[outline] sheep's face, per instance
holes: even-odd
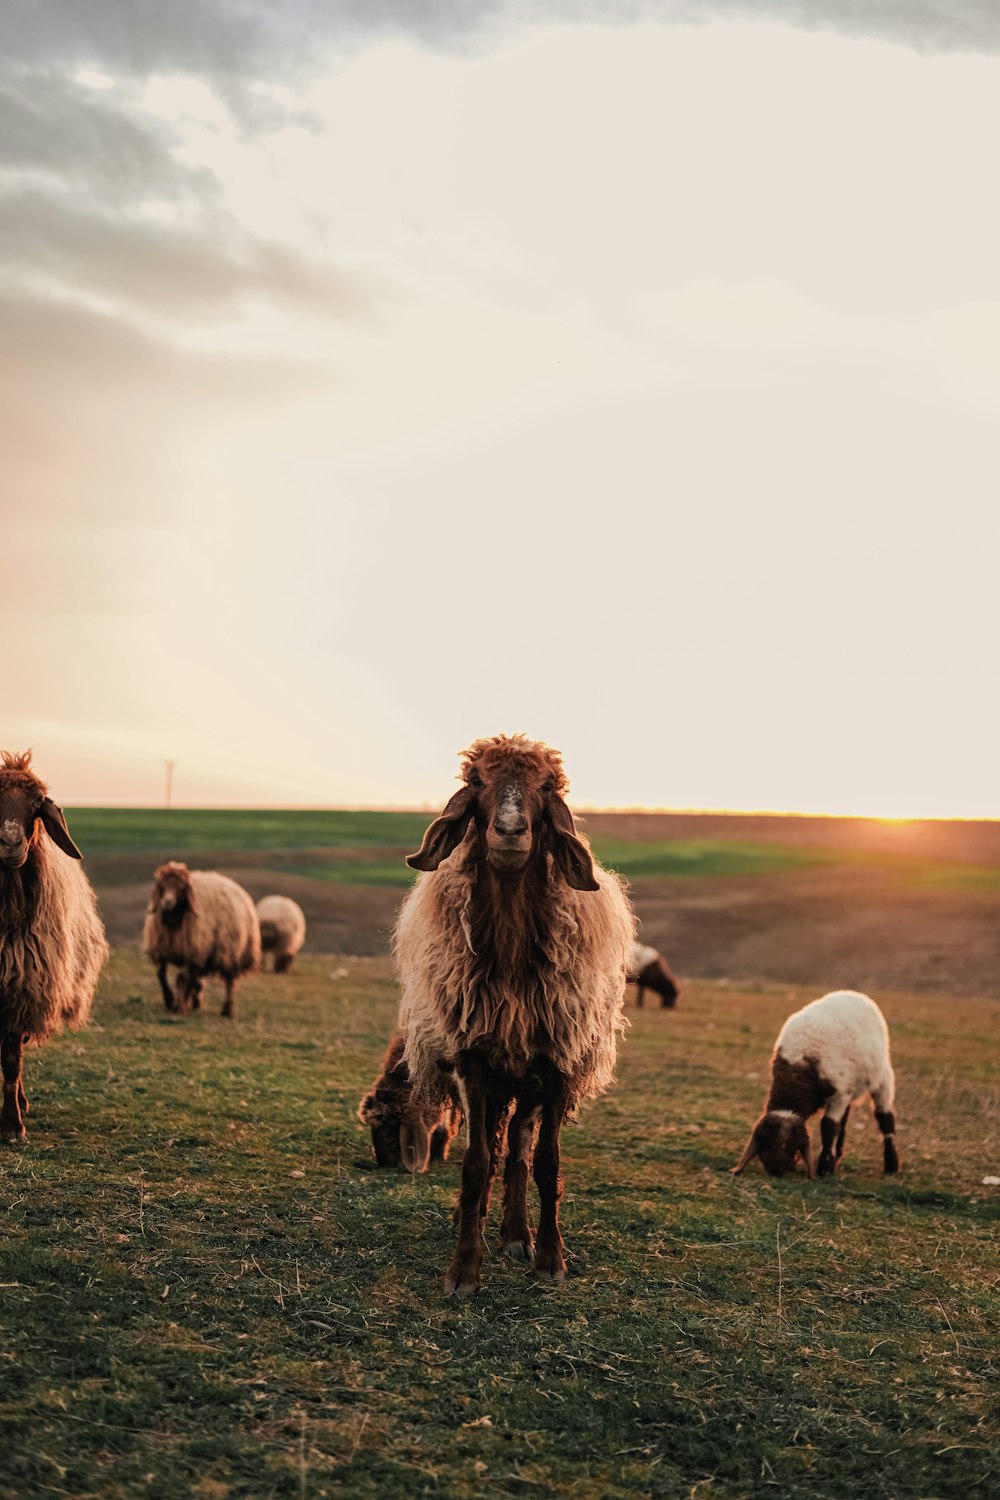
[[[191,906],[191,894],[190,875],[186,865],[172,862],[159,868],[156,873],[154,886],[149,908],[150,912],[161,916],[166,923],[178,922]]]
[[[398,1099],[387,1104],[379,1098],[378,1091],[373,1091],[362,1102],[358,1112],[361,1119],[370,1125],[373,1149],[378,1167],[400,1168],[414,1174],[427,1172],[431,1147],[431,1133],[425,1120],[411,1108],[403,1108]]]
[[[781,1176],[794,1171],[799,1156],[809,1165],[809,1141],[805,1123],[797,1116],[792,1116],[785,1112],[774,1111],[762,1117],[755,1128],[757,1153],[766,1172],[770,1175]]]
[[[40,817],[43,800],[42,792],[17,784],[4,788],[0,794],[0,861],[9,869],[19,869],[27,860],[30,849],[36,840],[36,821]]]
[[[407,861],[414,868],[433,871],[464,838],[470,821],[475,823],[481,855],[493,870],[504,876],[516,876],[525,870],[534,854],[550,851],[568,883],[581,891],[599,889],[587,845],[576,836],[573,817],[561,794],[568,788],[559,754],[548,747],[519,737],[499,736],[475,742],[463,755],[463,787],[450,800],[441,816],[428,829],[420,850]]]
[[[46,793],[45,787],[27,768],[28,756],[6,756],[0,771],[0,864],[11,870],[17,870],[25,864],[31,850],[39,840],[39,823],[59,849],[74,858],[82,858],[71,837],[62,811]]]

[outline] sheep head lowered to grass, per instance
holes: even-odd
[[[542,1210],[534,1256],[537,1271],[558,1281],[566,1272],[558,1223],[560,1126],[579,1101],[600,1095],[612,1081],[634,919],[621,881],[597,864],[564,799],[567,783],[559,752],[519,735],[479,739],[462,755],[462,785],[428,829],[410,865],[423,872],[401,907],[394,942],[402,991],[400,1028],[406,1038],[406,1059],[417,1096],[441,1097],[448,1076],[457,1075],[468,1129],[459,1211],[459,1244],[445,1290],[467,1293],[478,1289],[482,1254],[480,1225],[485,1216],[511,1099],[502,1237],[508,1252],[530,1260],[533,1243],[527,1220],[526,1190],[536,1124],[540,1127],[532,1161]]]

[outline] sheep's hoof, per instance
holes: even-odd
[[[541,1279],[556,1282],[564,1281],[566,1274],[566,1264],[560,1250],[551,1250],[544,1251],[536,1246],[535,1255],[535,1272]]]
[[[481,1286],[480,1276],[478,1268],[459,1261],[452,1264],[444,1279],[444,1290],[446,1296],[468,1297],[478,1292]]]
[[[817,1176],[823,1177],[834,1174],[836,1164],[832,1156],[821,1156],[817,1164]]]
[[[566,1274],[566,1270],[565,1266],[556,1265],[549,1267],[544,1267],[540,1266],[536,1263],[535,1270],[540,1279],[550,1281],[554,1283],[559,1283],[565,1280]]]
[[[23,1125],[13,1129],[6,1127],[0,1132],[0,1139],[3,1143],[15,1148],[19,1148],[25,1145],[27,1133]]]
[[[513,1239],[503,1242],[503,1252],[513,1259],[529,1263],[533,1261],[533,1250],[530,1240]]]
[[[444,1287],[445,1295],[450,1297],[456,1295],[463,1298],[469,1297],[477,1293],[482,1289],[479,1281],[464,1280],[456,1282],[450,1275],[445,1278]]]

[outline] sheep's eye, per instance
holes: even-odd
[[[551,793],[554,789],[555,784],[553,779],[555,778],[549,777],[543,782],[541,790],[546,793]]]

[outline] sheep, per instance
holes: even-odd
[[[233,1018],[236,979],[261,967],[261,942],[256,910],[248,893],[231,878],[213,871],[192,871],[182,862],[168,862],[157,868],[143,929],[143,950],[155,965],[166,1009],[180,1013],[200,1008],[205,976],[218,973],[226,982],[222,1016]],[[172,991],[167,979],[167,964],[178,966],[176,991]]]
[[[631,946],[627,981],[636,983],[638,987],[637,1006],[642,1009],[644,1001],[644,990],[648,988],[661,996],[661,1008],[672,1008],[676,1003],[679,993],[679,986],[663,955],[656,948],[635,941]]]
[[[880,1009],[868,996],[854,991],[837,991],[813,1001],[791,1015],[780,1030],[771,1061],[771,1082],[764,1113],[756,1123],[734,1173],[740,1173],[754,1156],[759,1156],[766,1172],[778,1176],[792,1170],[800,1155],[810,1178],[814,1177],[806,1122],[821,1106],[825,1106],[821,1127],[822,1150],[815,1171],[820,1176],[832,1174],[841,1159],[850,1105],[870,1093],[883,1142],[885,1175],[900,1170],[894,1139],[895,1121],[893,1112],[895,1087],[887,1027]]]
[[[13,1145],[26,1139],[25,1117],[29,1109],[22,1078],[22,1054],[25,1043],[42,1043],[66,1025],[76,1030],[90,1015],[96,983],[109,952],[93,889],[81,865],[82,855],[70,835],[62,810],[48,795],[46,787],[31,768],[31,751],[19,755],[3,751],[0,769],[0,1062],[3,1078],[3,1101],[0,1110],[0,1139]]]
[[[289,971],[298,952],[304,943],[306,932],[305,916],[300,906],[291,898],[280,895],[271,895],[260,899],[256,908],[260,929],[262,953],[274,953],[274,973],[285,973]]]
[[[404,1038],[397,1034],[390,1041],[379,1076],[358,1106],[358,1118],[370,1127],[377,1166],[402,1167],[410,1173],[425,1173],[431,1160],[447,1160],[452,1140],[457,1135],[461,1121],[461,1108],[457,1090],[452,1086],[445,1101],[420,1101],[414,1098],[407,1065],[403,1058]]]
[[[481,1287],[482,1236],[511,1100],[501,1239],[507,1254],[531,1262],[540,1276],[561,1282],[567,1269],[557,1215],[563,1187],[560,1171],[560,1129],[580,1102],[600,1096],[613,1080],[618,1032],[624,1028],[625,977],[635,921],[622,881],[598,865],[562,796],[569,787],[558,751],[517,734],[476,740],[462,755],[461,785],[406,863],[422,872],[401,905],[394,936],[406,1060],[417,1097],[444,1098],[449,1075],[457,1076],[468,1133],[457,1212],[458,1245],[444,1282],[446,1294],[470,1295]],[[542,1207],[535,1244],[527,1218],[527,1181],[531,1164]]]

